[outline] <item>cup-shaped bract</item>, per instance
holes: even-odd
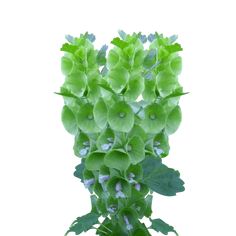
[[[82,97],[86,89],[87,83],[87,81],[85,73],[79,71],[79,72],[71,74],[67,76],[65,81],[63,85],[61,86],[65,89],[66,89],[72,94],[77,97]]]
[[[144,108],[145,116],[143,120],[142,121],[142,128],[148,133],[158,133],[165,127],[166,121],[166,113],[163,107],[160,105],[156,103],[153,103]]]
[[[134,114],[131,108],[127,103],[123,101],[120,101],[116,103],[108,110],[108,122],[111,128],[116,131],[125,132],[129,132],[132,128],[134,124]]]
[[[107,123],[107,106],[103,98],[100,97],[97,101],[94,106],[93,112],[94,116],[94,119],[97,125],[102,129],[104,129],[106,127]]]
[[[92,144],[91,143],[90,139],[86,134],[81,131],[81,132],[76,135],[74,145],[73,147],[75,155],[82,158],[86,157],[89,153],[90,153]]]
[[[131,162],[130,157],[126,152],[121,150],[115,149],[113,150],[112,150],[106,154],[104,159],[104,163],[107,167],[116,169],[122,171],[127,170]]]
[[[89,103],[84,103],[80,108],[76,116],[78,125],[81,130],[86,133],[96,133],[100,131],[100,129],[97,125],[94,119],[93,109],[93,105]]]
[[[98,170],[100,169],[103,164],[104,166],[104,158],[105,154],[101,152],[96,151],[92,153],[86,158],[85,163],[85,167],[89,170],[93,170],[91,171]]]

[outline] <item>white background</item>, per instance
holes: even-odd
[[[0,2],[0,87],[0,139],[0,236],[22,235],[27,236],[58,236],[63,234],[75,218],[88,212],[90,208],[89,194],[81,183],[73,177],[74,167],[81,161],[73,155],[73,137],[66,133],[61,123],[60,114],[63,103],[62,98],[52,93],[58,90],[63,81],[60,69],[60,58],[62,54],[59,50],[66,33],[76,36],[87,31],[96,34],[98,47],[105,43],[109,43],[117,34],[117,30],[122,29],[128,33],[141,31],[147,34],[157,31],[166,35],[178,34],[184,50],[181,54],[184,65],[180,80],[186,91],[192,92],[181,99],[183,118],[181,128],[170,138],[171,154],[164,160],[166,164],[179,170],[186,183],[186,191],[175,197],[165,197],[155,195],[153,216],[161,218],[174,226],[181,236],[210,236],[235,235],[236,201],[235,140],[236,127],[235,106],[235,80],[236,56],[235,8],[233,0],[200,0],[196,1],[186,0],[150,0],[142,1],[122,0],[116,1],[108,0],[100,1],[60,0],[56,1],[44,0],[37,1],[27,0],[8,0]],[[92,230],[85,235],[95,235]]]

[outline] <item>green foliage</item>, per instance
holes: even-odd
[[[175,236],[178,236],[178,234],[174,229],[174,228],[163,221],[164,220],[158,219],[153,219],[155,220],[151,220],[152,224],[150,228],[156,230],[154,231],[160,232],[165,235],[168,235],[169,232],[173,232],[177,235]]]
[[[114,46],[107,52],[108,46],[104,45],[98,50],[93,47],[95,36],[87,32],[79,37],[65,36],[68,42],[62,45],[61,50],[64,54],[61,59],[61,70],[65,77],[65,81],[57,94],[62,96],[65,104],[62,110],[61,118],[66,131],[75,136],[73,149],[75,155],[81,159],[81,163],[75,167],[74,176],[78,178],[90,192],[91,212],[86,215],[77,218],[72,224],[66,234],[73,232],[77,235],[92,229],[96,229],[96,235],[105,236],[150,236],[149,228],[166,235],[170,232],[176,233],[175,229],[160,219],[152,219],[152,204],[154,192],[165,196],[173,196],[180,192],[184,191],[184,184],[179,172],[163,164],[163,158],[169,155],[169,136],[177,130],[181,122],[182,117],[179,102],[181,96],[186,94],[178,82],[178,77],[182,69],[182,60],[178,53],[183,49],[176,41],[178,36],[165,37],[157,33],[146,36],[139,33],[127,34],[123,31],[119,31],[120,37],[115,37],[110,43]],[[140,220],[144,217],[150,218],[152,224],[148,229]],[[100,216],[104,217],[101,223],[97,220]]]

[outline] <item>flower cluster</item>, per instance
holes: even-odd
[[[94,48],[93,43],[95,39],[94,35],[86,33],[77,38],[70,36],[66,36],[68,43],[63,44],[61,51],[65,52],[61,60],[62,71],[65,76],[65,80],[58,94],[62,96],[65,104],[62,111],[62,121],[65,128],[68,132],[75,136],[74,149],[75,155],[81,158],[81,162],[76,168],[74,175],[80,179],[91,194],[92,209],[90,213],[77,219],[71,226],[67,233],[72,232],[78,234],[91,228],[95,228],[94,225],[99,224],[96,233],[101,236],[110,235],[128,236],[151,235],[146,226],[139,221],[144,217],[150,218],[152,213],[151,207],[153,191],[168,196],[172,196],[184,190],[184,183],[179,177],[179,172],[164,165],[161,160],[169,154],[169,143],[168,136],[176,131],[181,121],[181,111],[178,104],[180,97],[185,94],[178,81],[182,66],[182,59],[177,53],[183,49],[176,41],[176,36],[166,37],[157,33],[146,36],[139,33],[129,35],[120,30],[119,36],[113,39],[111,43],[115,46],[107,53],[108,46],[104,45],[98,50]],[[174,228],[159,220],[161,219],[152,220],[152,229],[162,233],[175,232]],[[99,216],[103,216],[103,222],[98,221]]]

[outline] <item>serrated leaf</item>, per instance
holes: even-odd
[[[78,178],[82,181],[83,181],[83,172],[85,168],[85,166],[83,162],[80,163],[80,164],[75,167],[76,171],[75,169],[74,176]]]
[[[108,122],[111,128],[116,131],[124,132],[128,132],[132,129],[134,122],[134,115],[132,110],[130,106],[126,103],[122,101],[120,101],[116,103],[108,110]]]
[[[71,134],[76,134],[78,130],[78,126],[77,125],[75,116],[68,106],[65,105],[62,110],[61,119],[65,129]]]
[[[179,52],[177,51],[182,51],[183,50],[180,44],[176,43],[175,44],[166,46],[166,48],[169,52],[170,53]]]
[[[176,131],[180,125],[182,119],[182,115],[181,110],[179,106],[176,106],[170,113],[167,118],[166,127],[166,131],[169,135],[175,133],[173,132],[177,132]]]
[[[93,226],[94,225],[99,223],[98,221],[99,215],[95,213],[91,212],[81,217],[78,217],[72,224],[69,229],[66,233],[65,236],[69,235],[68,234],[68,233],[73,232],[77,235],[78,235],[83,232],[86,232],[92,228]]]
[[[164,109],[161,105],[154,103],[153,103],[144,108],[144,110],[145,116],[143,121],[142,119],[142,128],[148,133],[158,133],[165,127],[166,121],[166,113]]]
[[[168,235],[169,232],[173,232],[177,235],[175,236],[178,236],[178,234],[175,230],[174,227],[171,226],[164,222],[163,220],[159,219],[153,219],[155,220],[151,220],[152,223],[153,224],[149,227],[155,230],[156,232],[160,232],[165,235]]]
[[[118,37],[114,38],[111,42],[112,44],[122,49],[123,49],[129,45],[128,43],[123,40],[122,40]]]
[[[144,177],[143,182],[148,185],[149,188],[154,191],[162,195],[169,196],[175,196],[177,192],[181,192],[185,190],[184,186],[184,182],[180,179],[180,174],[179,172],[164,165],[159,160],[152,157],[148,157],[150,158],[146,158],[142,164],[143,165]]]
[[[72,53],[72,54],[79,48],[77,46],[69,44],[70,43],[67,43],[63,44],[60,50],[66,52]]]
[[[111,150],[111,151],[107,153],[104,159],[104,163],[107,167],[112,168],[114,168],[121,171],[127,170],[130,164],[130,157],[124,152],[117,150]]]
[[[93,111],[94,117],[94,119],[97,125],[102,129],[106,127],[107,123],[107,114],[108,112],[106,104],[103,99],[104,98],[99,98],[95,104],[94,107]]]
[[[94,170],[98,170],[100,169],[103,164],[104,166],[104,158],[105,154],[101,152],[97,152],[97,151],[92,153],[86,158],[85,163],[85,167],[89,170],[93,171]]]

